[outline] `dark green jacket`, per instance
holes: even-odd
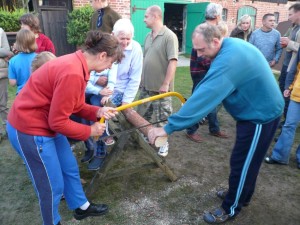
[[[108,6],[104,8],[103,7],[104,13],[102,20],[102,26],[99,28],[97,28],[97,24],[98,16],[99,15],[97,11],[93,13],[90,23],[90,29],[92,30],[96,30],[98,29],[104,32],[111,33],[114,25],[116,21],[120,19],[121,17],[117,12],[110,8],[110,6]]]

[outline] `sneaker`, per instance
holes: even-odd
[[[264,163],[271,164],[276,164],[283,165],[287,165],[287,163],[283,163],[275,160],[270,156],[266,156],[268,157],[265,157],[264,161],[266,162]]]
[[[158,156],[159,155],[163,157],[166,157],[168,154],[169,143],[167,141],[166,144],[160,147],[158,152]]]
[[[104,140],[104,141],[107,146],[112,145],[116,142],[114,141],[113,137],[109,137]]]
[[[227,213],[222,209],[224,208],[218,207],[220,208],[216,208],[214,211],[210,212],[205,212],[203,216],[203,220],[208,223],[211,224],[216,224],[223,223],[234,218],[234,217],[229,216],[229,214],[225,214]]]
[[[93,150],[89,150],[85,151],[85,154],[81,160],[81,163],[85,163],[88,162],[93,158],[94,152]]]
[[[105,157],[99,158],[101,157],[94,157],[90,162],[88,165],[88,170],[99,170],[103,164],[103,163],[105,159]]]
[[[81,220],[87,217],[92,216],[100,216],[106,214],[108,211],[108,206],[104,204],[97,204],[91,203],[89,207],[85,210],[83,210],[79,208],[75,209],[74,214],[74,218],[77,220]]]

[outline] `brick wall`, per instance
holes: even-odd
[[[214,2],[220,4],[225,8],[228,10],[227,20],[227,24],[230,32],[236,25],[237,21],[236,21],[239,8],[245,6],[250,6],[256,9],[257,10],[255,26],[258,28],[262,26],[262,18],[264,14],[269,13],[279,12],[279,22],[286,21],[288,18],[288,9],[293,3],[289,2],[288,4],[279,4],[275,3],[263,2],[248,0],[213,0],[209,2]],[[196,0],[196,2],[205,2],[205,0]]]
[[[89,0],[73,0],[73,8],[79,8],[84,6],[88,4],[89,5],[90,4]]]
[[[236,22],[237,14],[239,8],[245,6],[249,6],[253,7],[257,9],[256,22],[255,24],[256,28],[263,26],[261,22],[263,14],[270,13],[279,12],[279,22],[287,20],[288,16],[288,7],[294,3],[290,2],[286,4],[279,4],[275,3],[263,2],[248,0],[212,0],[209,2],[214,2],[220,4],[228,10],[227,20],[227,24],[230,32],[236,26]],[[123,16],[123,17],[130,18],[130,0],[110,0],[110,6]],[[73,0],[73,4],[74,8],[82,7],[87,4],[90,4],[88,0]],[[194,2],[207,2],[210,0],[194,0]]]
[[[130,18],[130,0],[110,0],[109,3],[111,7],[115,10],[124,18]],[[89,0],[73,0],[73,7],[75,8],[79,8],[85,5],[90,4]]]

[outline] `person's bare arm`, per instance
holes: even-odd
[[[17,82],[16,79],[9,79],[9,83],[11,86],[15,86]]]
[[[159,92],[164,93],[169,91],[169,86],[172,80],[174,79],[177,65],[177,60],[175,59],[171,59],[169,62],[167,70],[165,79],[162,85],[159,90]]]

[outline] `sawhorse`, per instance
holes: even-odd
[[[107,156],[102,166],[99,170],[95,172],[94,176],[86,189],[86,194],[89,198],[99,187],[101,182],[105,179],[109,178],[118,177],[143,171],[144,170],[154,169],[159,167],[166,175],[172,182],[177,180],[176,176],[166,163],[165,159],[157,155],[157,151],[155,148],[145,141],[141,134],[137,129],[131,133],[123,132],[118,138],[117,136],[117,141],[114,145],[112,149]],[[152,163],[145,164],[135,167],[117,169],[113,171],[110,171],[113,166],[119,158],[124,148],[130,137],[134,138],[138,143],[141,149],[148,157],[152,159]],[[120,112],[117,116],[118,124],[110,119],[109,123],[109,127],[112,132],[116,133],[127,130],[133,128],[133,127],[126,119],[124,115]]]

